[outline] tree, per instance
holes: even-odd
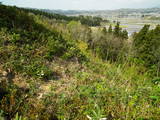
[[[120,23],[118,21],[114,29],[113,34],[117,37],[119,37],[123,39],[128,39],[128,34],[127,30],[122,30],[122,28],[120,28]],[[110,26],[109,30],[110,34],[112,30],[112,26]]]
[[[134,47],[138,48],[143,45],[143,44],[146,40],[146,37],[149,31],[149,29],[150,25],[145,25],[140,31],[139,33],[135,34],[133,44],[134,42]]]
[[[120,36],[125,39],[128,39],[128,34],[127,30],[124,30],[122,31]]]
[[[110,24],[108,31],[108,33],[112,33],[113,32],[112,29],[112,25]]]
[[[107,32],[106,27],[103,27],[102,32],[103,34],[107,34]]]
[[[120,27],[120,22],[117,22],[117,23],[114,29],[114,35],[116,36],[120,36],[121,31],[122,29]]]
[[[150,69],[153,69],[153,72],[154,70],[159,77],[160,67],[160,25],[157,25],[155,29],[151,30],[149,30],[150,25],[145,25],[141,30],[140,32],[134,35],[133,47],[134,49],[134,57],[138,58],[138,60],[142,61],[143,65],[146,67]]]
[[[153,30],[151,30],[150,35],[148,33],[148,36],[150,40],[150,47],[152,48],[150,48],[152,56],[151,63],[156,65],[157,66],[157,70],[159,73],[160,67],[160,25],[157,25],[155,29]]]
[[[134,38],[133,45],[135,52],[134,56],[140,60],[143,61],[143,62],[145,66],[149,66],[151,63],[151,56],[152,58],[151,50],[152,52],[151,48],[153,47],[151,44],[152,37],[153,33],[149,31],[150,25],[145,25],[141,30],[139,33],[135,34]]]

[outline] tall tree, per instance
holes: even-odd
[[[114,29],[114,35],[116,36],[120,36],[121,31],[122,29],[120,27],[120,22],[117,22],[117,23]]]
[[[112,33],[112,26],[111,23],[108,29],[108,33]]]
[[[128,39],[128,34],[127,30],[124,30],[122,31],[120,36],[125,39]]]
[[[103,27],[102,32],[104,35],[107,34],[107,30],[106,27]]]
[[[140,60],[142,60],[145,64],[147,66],[150,64],[152,55],[151,50],[152,52],[151,48],[153,47],[151,44],[152,39],[153,35],[152,37],[154,31],[149,32],[151,31],[149,31],[150,25],[145,25],[141,30],[141,31],[134,36],[133,47],[134,45],[135,54],[134,56]]]

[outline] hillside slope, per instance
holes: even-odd
[[[19,8],[0,5],[0,112],[0,119],[6,118],[8,120],[22,117],[22,119],[33,120],[86,120],[90,119],[97,120],[101,118],[106,118],[109,120],[129,120],[133,119],[142,120],[151,120],[149,119],[157,120],[160,118],[159,83],[159,79],[153,79],[144,67],[131,64],[127,62],[123,64],[111,63],[108,61],[104,61],[90,50],[87,41],[82,41],[81,39],[89,40],[83,36],[89,33],[85,32],[83,35],[77,32],[73,34],[77,30],[74,26],[75,22],[66,25],[66,22],[53,20],[42,15],[34,15],[33,13],[29,13]],[[80,24],[78,24],[81,31],[89,30]],[[69,27],[71,30],[67,31]]]

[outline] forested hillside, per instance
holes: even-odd
[[[22,10],[28,13],[31,12],[35,14],[36,15],[42,15],[46,17],[51,19],[62,20],[66,21],[66,22],[74,20],[75,21],[79,21],[82,23],[80,24],[91,26],[100,26],[101,24],[101,22],[106,21],[99,17],[85,16],[79,15],[81,16],[68,16],[57,14],[53,14],[47,11],[35,9],[25,9],[25,8]]]
[[[160,80],[159,76],[160,58],[160,42],[160,26],[158,25],[155,29],[151,30],[149,29],[149,25],[145,25],[141,31],[129,37],[127,31],[122,29],[119,22],[117,22],[114,28],[110,25],[109,29],[100,26],[103,21],[101,18],[87,16],[71,17],[55,14],[47,13],[43,11],[6,6],[1,4],[0,7],[0,120],[85,120],[101,120],[102,118],[105,120],[160,120]],[[92,26],[98,26],[96,28]]]

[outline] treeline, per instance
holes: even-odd
[[[104,26],[104,28],[92,33],[92,39],[88,42],[89,46],[94,52],[95,53],[104,60],[108,60],[114,62],[122,61],[122,59],[124,59],[126,53],[127,55],[127,50],[125,50],[126,46],[126,44],[128,37],[128,32],[126,30],[122,30],[120,27],[120,23],[118,21],[116,25],[113,30],[112,25],[110,25],[109,29],[108,27],[108,31]]]
[[[65,35],[65,34],[70,35],[70,36],[73,40],[74,41],[78,42],[79,41],[84,41],[88,46],[88,50],[89,48],[93,52],[95,56],[98,56],[104,60],[108,60],[114,62],[120,61],[121,58],[121,60],[125,58],[127,51],[128,47],[125,51],[127,41],[128,39],[128,33],[126,30],[122,30],[122,28],[120,28],[120,24],[118,21],[113,29],[111,24],[108,30],[106,27],[102,28],[104,27],[91,28],[83,25],[82,26],[80,22],[72,21],[67,24],[67,25],[60,28],[60,24],[54,24],[55,29],[56,28],[59,27],[61,32]]]
[[[103,19],[99,17],[86,16],[82,16],[82,15],[77,18],[80,20],[81,24],[87,25],[90,26],[100,26],[102,21],[103,21]]]
[[[101,56],[103,60],[109,60],[113,62],[115,62],[126,63],[124,62],[132,63],[143,66],[145,67],[147,71],[150,71],[152,75],[156,75],[159,76],[160,70],[160,25],[157,25],[154,29],[150,29],[150,25],[144,25],[144,27],[138,33],[134,33],[128,40],[128,33],[126,30],[122,30],[120,27],[120,23],[117,23],[113,30],[111,24],[107,31],[105,27],[101,31],[101,35],[96,35],[99,33],[98,32],[94,34],[97,36],[99,36],[99,38],[96,37],[92,39],[92,41],[90,44],[90,45],[93,50],[94,51],[99,54],[100,58]]]
[[[81,16],[68,16],[57,14],[50,13],[42,10],[34,9],[29,9],[23,8],[24,11],[34,13],[36,15],[41,15],[47,17],[51,19],[61,20],[70,21],[79,21],[82,23],[80,24],[91,26],[100,26],[101,24],[101,22],[105,21],[106,23],[106,20],[103,20],[103,19],[99,17],[85,16],[79,15]]]
[[[128,33],[126,30],[122,30],[120,27],[120,23],[117,23],[113,30],[111,24],[107,31],[105,27],[101,30],[96,32],[97,33],[92,33],[94,37],[92,39],[89,44],[90,48],[104,60],[108,60],[114,62],[116,62],[125,63],[125,62],[137,64],[145,67],[147,71],[150,71],[152,75],[155,75],[159,76],[160,70],[160,25],[156,25],[155,29],[150,30],[150,25],[145,25],[138,33],[134,33],[128,40]]]

